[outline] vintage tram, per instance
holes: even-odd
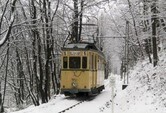
[[[97,46],[93,43],[81,42],[77,43],[70,43],[66,45],[62,48],[62,54],[61,56],[62,66],[60,78],[61,88],[61,94],[66,94],[64,95],[69,96],[75,94],[94,94],[98,93],[104,89],[104,85],[105,69],[105,60],[104,55],[100,49],[96,47]]]

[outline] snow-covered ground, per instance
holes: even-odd
[[[70,110],[66,111],[66,113],[96,113],[107,112],[109,113],[110,111],[111,103],[110,101],[111,97],[111,93],[110,89],[108,85],[108,81],[106,81],[106,89],[100,94],[96,96],[92,96],[90,100],[86,100],[81,104],[75,107]],[[51,99],[49,103],[43,104],[39,106],[35,107],[36,106],[31,106],[26,109],[20,111],[14,112],[12,113],[57,113],[79,102],[81,100],[70,97],[66,97],[63,95],[59,95]]]
[[[159,54],[159,59],[158,66],[154,67],[153,68],[153,64],[149,63],[148,59],[142,60],[144,61],[139,61],[135,67],[131,70],[129,75],[130,77],[129,82],[130,82],[128,87],[124,90],[118,90],[117,96],[115,99],[116,104],[117,102],[116,110],[115,108],[116,112],[115,113],[125,113],[166,113],[166,58],[165,60],[166,56],[165,51],[164,51]]]
[[[122,90],[122,82],[119,75],[114,75],[116,79],[114,99],[114,113],[166,113],[166,59],[166,55],[164,51],[163,53],[159,55],[159,63],[157,67],[153,67],[153,65],[149,63],[148,64],[148,60],[145,60],[138,62],[136,66],[130,71],[129,78],[129,83],[128,87],[124,90]],[[109,87],[109,82],[107,79],[105,82],[106,89],[92,99],[93,100],[85,101],[78,105],[67,111],[65,112],[68,113],[112,113],[112,100],[112,94],[112,90],[110,86]],[[48,103],[35,107],[36,106],[31,106],[23,110],[15,112],[11,112],[14,113],[57,113],[68,107],[69,107],[79,102],[79,100],[74,98],[66,97],[63,95],[56,95],[58,96],[52,98]]]

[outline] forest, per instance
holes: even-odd
[[[6,108],[15,107],[22,109],[33,104],[37,106],[43,103],[47,103],[53,95],[58,95],[60,92],[60,72],[61,66],[60,62],[61,48],[68,38],[71,37],[70,41],[78,41],[72,37],[78,37],[79,41],[85,33],[85,28],[83,30],[83,25],[93,24],[97,25],[97,30],[95,31],[97,35],[95,40],[98,41],[98,45],[102,47],[107,60],[108,71],[120,74],[120,73],[125,72],[130,68],[132,68],[138,60],[148,57],[150,63],[152,63],[154,67],[157,66],[158,60],[158,52],[166,49],[166,4],[165,0],[0,0],[0,112],[3,113]],[[118,66],[115,61],[114,57],[119,57],[118,58]],[[108,51],[108,45],[113,49]],[[87,31],[92,29],[86,28]],[[115,56],[113,57],[111,54],[115,54]],[[126,52],[123,51],[126,47]]]

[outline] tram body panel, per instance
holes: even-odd
[[[61,88],[71,89],[73,88],[84,89],[86,86],[86,88],[90,88],[92,84],[91,78],[92,80],[92,76],[89,71],[62,71],[61,82],[61,86],[62,86]],[[74,88],[74,84],[73,84],[74,82],[76,86]]]

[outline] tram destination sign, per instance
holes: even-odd
[[[72,51],[71,50],[70,55],[75,56],[76,56],[80,55],[80,51]]]

